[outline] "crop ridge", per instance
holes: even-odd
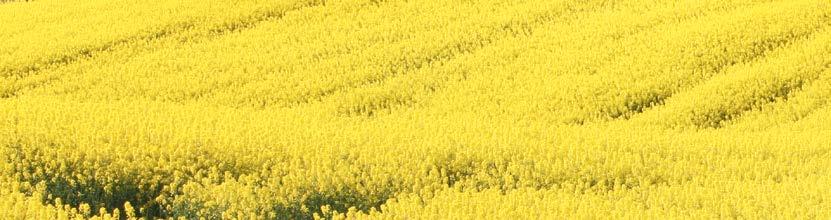
[[[688,82],[683,81],[667,82],[662,85],[642,85],[638,87],[654,88],[643,90],[622,90],[617,94],[611,93],[616,97],[621,97],[630,101],[618,104],[621,106],[606,106],[599,109],[595,116],[588,118],[609,118],[614,119],[621,118],[625,119],[641,112],[651,106],[659,106],[669,97],[676,93],[679,88],[687,88],[718,74],[722,69],[739,64],[758,59],[765,56],[768,52],[788,43],[793,40],[803,38],[812,34],[815,30],[810,30],[793,33],[783,33],[780,35],[772,35],[740,48],[725,48],[724,55],[728,55],[727,50],[746,50],[739,54],[739,58],[733,58],[727,57],[713,61],[699,58],[694,58],[700,60],[697,66],[690,70],[677,70],[669,72],[689,72],[693,78]],[[635,82],[630,82],[638,79],[632,78],[620,78],[593,76],[609,84],[627,85]],[[822,27],[826,24],[813,24]],[[582,121],[590,120],[585,117]],[[691,83],[693,85],[685,85]]]
[[[623,114],[618,117],[611,117],[614,119],[623,119],[627,120],[651,108],[659,108],[665,104],[665,100],[670,99],[674,94],[682,93],[698,86],[705,84],[710,80],[717,76],[726,74],[726,70],[737,66],[748,65],[758,61],[766,59],[767,55],[778,50],[787,50],[787,47],[797,40],[810,38],[809,37],[811,33],[807,33],[804,35],[791,37],[784,39],[779,39],[771,41],[774,46],[766,48],[771,48],[756,52],[755,52],[745,58],[738,61],[723,63],[725,64],[715,66],[712,74],[707,78],[696,83],[681,88],[677,91],[667,95],[659,96],[647,96],[651,98],[646,99],[646,102],[641,102],[628,104],[631,114]],[[784,95],[786,96],[788,92],[776,96]],[[764,43],[760,43],[761,46]]]
[[[252,14],[225,24],[218,27],[210,28],[204,31],[192,31],[197,28],[194,23],[180,23],[161,28],[148,34],[130,37],[109,42],[101,46],[80,49],[77,53],[62,55],[56,59],[52,59],[45,63],[41,64],[32,64],[16,69],[8,69],[0,71],[4,80],[11,79],[15,81],[22,78],[37,74],[47,69],[53,69],[73,63],[83,59],[91,59],[98,54],[104,53],[115,48],[123,48],[127,45],[139,42],[154,42],[162,38],[177,37],[184,42],[202,39],[202,40],[216,38],[230,33],[243,31],[253,27],[262,22],[270,20],[282,18],[284,15],[293,11],[301,10],[306,7],[311,7],[322,4],[323,1],[317,1],[320,3],[303,5],[286,10],[270,10],[265,12]],[[15,96],[16,90],[14,91],[5,91],[0,98],[9,98]]]
[[[340,107],[339,114],[354,115],[351,113],[356,112],[360,115],[373,115],[376,110],[383,109],[387,109],[403,105],[412,105],[416,103],[411,92],[403,97],[389,94],[394,94],[394,91],[389,91],[385,97],[380,100],[372,99],[366,103],[355,106],[353,105]],[[688,15],[681,16],[666,23],[661,20],[657,20],[653,22],[649,22],[645,25],[639,25],[630,30],[611,33],[608,35],[611,39],[616,40],[655,28],[666,25],[685,22],[687,20],[693,19],[711,14],[732,10],[737,10],[737,7],[719,7],[713,9],[697,11]],[[509,38],[530,38],[534,36],[534,30],[539,29],[539,26],[543,26],[547,22],[533,22],[534,24],[538,23],[540,24],[529,26],[538,28],[525,28],[528,30],[525,34],[517,35],[509,35]],[[424,89],[429,93],[433,93],[451,81],[445,81],[427,84]],[[468,70],[464,70],[466,67],[459,67],[443,73],[446,74],[462,71],[460,79],[453,81],[455,84],[467,78]],[[581,23],[573,19],[567,19],[561,22],[568,25]],[[375,81],[368,81],[368,83],[363,83],[356,87],[372,86],[380,82]],[[495,42],[482,47],[491,47],[498,46]],[[520,56],[516,56],[505,58],[508,60],[515,60]],[[621,10],[610,6],[610,10],[614,11]],[[467,54],[476,53],[474,51],[462,54]],[[595,12],[584,12],[587,14]],[[542,19],[546,21],[552,19]],[[431,66],[431,62],[426,66]],[[324,95],[321,99],[326,98]],[[381,83],[387,80],[382,80]]]
[[[527,35],[536,27],[546,22],[556,20],[570,11],[575,10],[575,8],[557,8],[559,11],[549,11],[537,12],[531,19],[517,23],[513,22],[493,25],[486,28],[485,34],[481,36],[477,35],[473,37],[437,48],[429,49],[430,55],[416,58],[412,60],[406,58],[402,58],[398,61],[391,62],[387,67],[380,70],[380,73],[372,75],[354,82],[334,86],[316,91],[308,91],[302,92],[295,97],[291,97],[284,99],[285,103],[278,107],[288,107],[302,105],[323,100],[323,99],[336,93],[368,85],[381,83],[392,77],[401,76],[413,71],[421,69],[439,61],[443,62],[453,59],[461,54],[468,54],[473,52],[492,43],[499,37],[506,35]],[[269,103],[282,103],[279,101],[266,101],[257,106],[257,108],[263,109],[273,105]]]

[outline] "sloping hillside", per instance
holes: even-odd
[[[831,25],[831,2],[824,0],[478,0],[157,0],[68,0],[0,1],[0,219],[133,219],[137,218],[240,219],[379,218],[384,219],[739,218],[831,218]]]

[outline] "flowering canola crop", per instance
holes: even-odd
[[[160,0],[151,2],[132,0],[0,0],[0,219],[429,219],[742,218],[831,219],[831,64],[831,2],[824,0],[476,0],[210,0]]]

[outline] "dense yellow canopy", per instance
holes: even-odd
[[[0,219],[148,218],[263,219],[309,218],[458,219],[711,218],[831,218],[831,2],[824,0],[351,0],[68,0],[0,1]]]

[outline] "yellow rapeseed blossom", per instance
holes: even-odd
[[[0,219],[640,219],[699,219],[728,218],[831,219],[831,98],[831,2],[824,0],[479,0],[218,0],[206,1],[66,0],[0,1]]]

